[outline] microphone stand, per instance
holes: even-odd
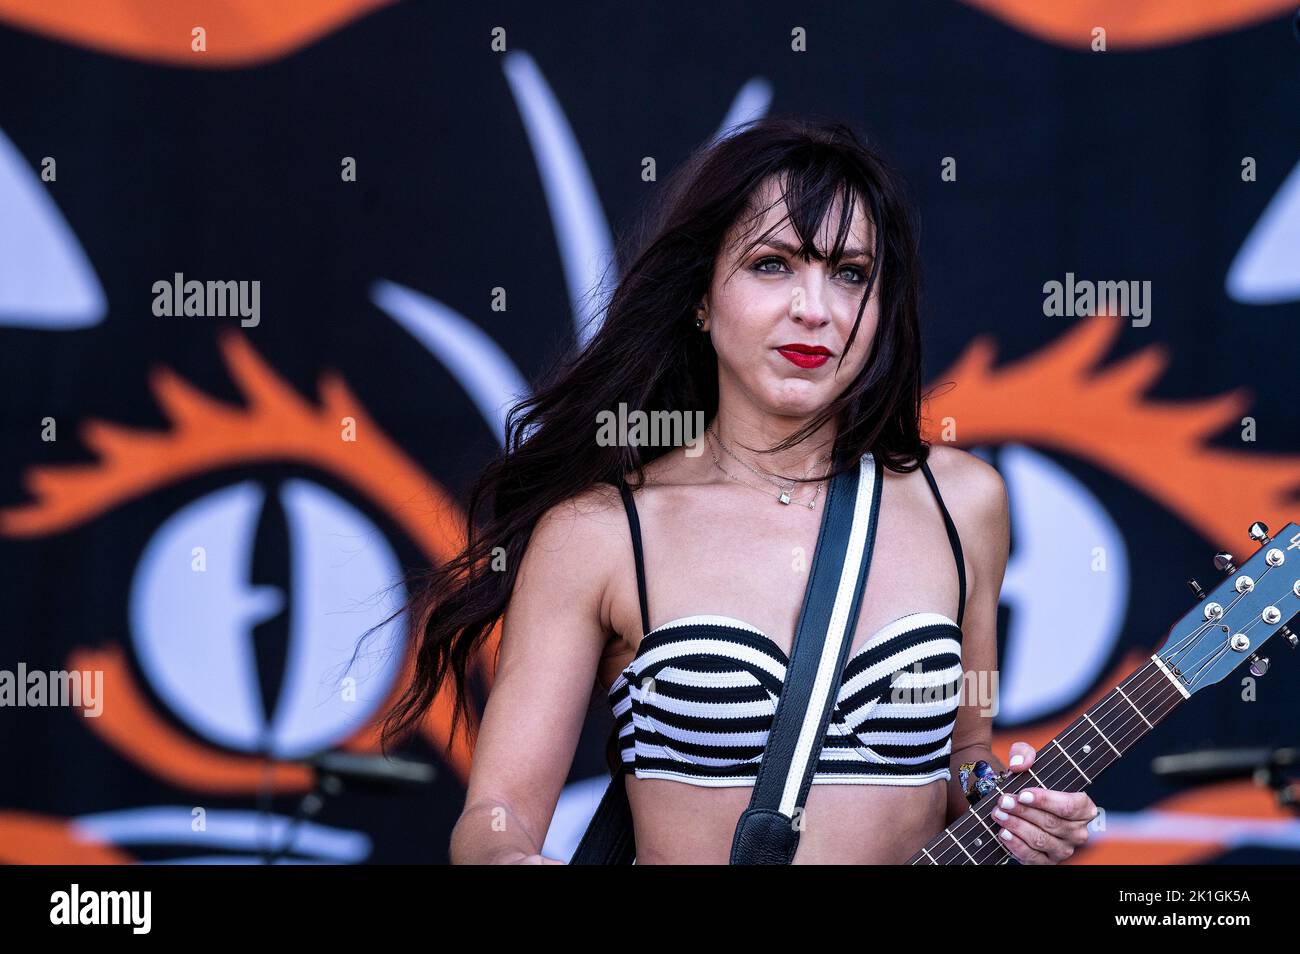
[[[1152,761],[1152,771],[1157,776],[1190,784],[1199,784],[1251,777],[1257,784],[1269,787],[1275,794],[1279,806],[1300,817],[1300,784],[1288,777],[1300,764],[1300,750],[1293,748],[1250,748],[1246,749],[1213,749],[1177,755],[1160,756]]]
[[[334,751],[326,751],[297,762],[313,770],[314,785],[300,800],[285,830],[285,835],[276,849],[263,848],[261,852],[262,864],[273,864],[291,850],[297,830],[303,820],[316,817],[323,808],[327,797],[337,797],[352,783],[354,788],[388,792],[403,788],[420,787],[431,785],[438,774],[434,765],[413,760],[386,758],[381,756]]]

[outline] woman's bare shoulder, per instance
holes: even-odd
[[[956,519],[956,510],[981,520],[996,515],[997,510],[1006,503],[1006,490],[1004,481],[997,469],[973,453],[947,444],[937,444],[930,447],[928,463],[948,507]]]
[[[580,547],[608,543],[623,519],[623,506],[619,490],[611,483],[597,482],[549,507],[539,518],[533,532],[534,539],[540,537],[551,543],[563,543],[570,540]]]
[[[520,586],[526,591],[535,586],[550,602],[563,601],[572,612],[581,607],[604,626],[607,622],[607,593],[613,567],[619,565],[628,546],[627,522],[618,489],[610,483],[596,483],[555,503],[540,514],[528,539],[520,568]]]
[[[1009,553],[1009,503],[1005,482],[997,469],[972,453],[947,445],[931,446],[928,463],[958,534],[976,581],[1002,581]]]
[[[537,530],[552,538],[576,533],[589,542],[602,540],[617,547],[625,543],[627,536],[627,516],[619,487],[611,482],[599,481],[548,508],[539,520]],[[642,466],[643,481],[638,482],[635,470],[625,473],[622,479],[632,490],[636,500],[641,502],[646,494],[667,491],[694,482],[689,471],[677,457],[681,456],[680,448],[676,454],[664,454]]]

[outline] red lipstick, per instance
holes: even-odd
[[[800,368],[809,369],[819,367],[829,359],[831,352],[823,346],[800,343],[792,343],[777,347],[778,352],[784,357]]]

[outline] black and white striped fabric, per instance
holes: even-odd
[[[731,864],[790,864],[798,848],[798,825],[791,824],[814,783],[917,785],[949,778],[948,760],[961,687],[960,652],[966,588],[964,560],[957,531],[926,461],[919,465],[939,505],[956,561],[959,589],[957,621],[929,611],[910,612],[883,627],[851,654],[852,637],[873,554],[884,468],[868,454],[872,467],[844,469],[831,482],[790,660],[770,636],[742,620],[717,615],[680,617],[651,631],[640,524],[630,487],[619,484],[631,531],[644,634],[633,659],[608,690],[616,723],[607,749],[612,779],[570,862],[576,864],[626,864],[636,857],[634,827],[623,776],[655,777],[704,786],[750,786],[750,803],[738,820],[730,857]]]
[[[753,785],[789,663],[786,655],[768,636],[742,621],[718,616],[690,616],[664,624],[642,639],[637,655],[611,687],[609,697],[618,728],[621,757],[638,778],[668,778],[706,786]],[[849,659],[812,783],[919,784],[950,777],[948,763],[962,677],[960,627],[940,613],[912,613],[881,628]]]
[[[789,661],[785,652],[766,634],[742,620],[727,616],[695,615],[672,620],[645,634],[634,658],[609,688],[609,702],[615,719],[621,763],[638,778],[664,778],[704,786],[753,786],[782,690]],[[928,467],[922,465],[944,517],[957,561],[960,593],[958,623],[937,612],[912,612],[880,628],[847,661],[811,783],[917,785],[950,778],[951,735],[959,704],[962,679],[960,618],[964,610],[965,578],[959,540]],[[649,626],[639,525],[630,494],[625,494],[633,536],[644,623]]]

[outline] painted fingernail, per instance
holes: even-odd
[[[1009,765],[1012,767],[1016,767],[1020,765],[1024,762],[1024,756],[1020,754],[1017,754],[1010,759]]]
[[[1004,809],[1010,809],[1014,807],[1016,803],[1014,799],[1009,795],[1003,795],[1000,801],[1000,806]]]
[[[1029,790],[1025,790],[1019,793],[1019,800],[1024,803],[1032,803],[1034,799],[1033,791]]]
[[[992,813],[999,821],[1003,821],[1007,820],[1010,816],[1006,813],[999,809],[995,808]]]
[[[999,836],[1004,840],[1009,841],[1013,838],[1012,832],[1008,829],[1003,829]]]

